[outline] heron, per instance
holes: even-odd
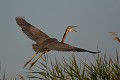
[[[38,53],[42,53],[36,60],[32,62],[29,69],[36,63],[39,58],[41,58],[42,55],[52,50],[52,51],[56,51],[69,52],[86,52],[95,54],[101,52],[99,51],[95,51],[97,52],[87,50],[85,49],[80,48],[70,45],[66,43],[64,43],[64,41],[66,37],[67,34],[72,31],[76,31],[72,28],[72,29],[69,30],[71,31],[65,31],[65,34],[64,34],[61,42],[59,42],[56,38],[52,38],[50,37],[41,30],[37,28],[31,24],[26,21],[25,17],[17,16],[16,18],[16,22],[21,28],[24,33],[32,40],[36,42],[36,44],[32,44],[32,47],[36,53],[35,53],[31,59],[27,62],[26,63],[24,66],[25,67]],[[71,28],[70,26],[67,28]],[[70,29],[65,29],[68,30]]]
[[[62,40],[61,40],[61,42],[64,42],[65,41],[65,39],[69,32],[78,32],[74,28],[79,26],[69,26],[67,27],[63,36]],[[32,57],[31,59],[25,63],[24,67],[27,66],[27,65],[38,53],[38,51]],[[37,47],[36,44],[31,45],[33,46],[33,49],[35,49],[35,47]],[[24,17],[18,17],[23,19]],[[43,58],[41,57],[45,61]],[[22,29],[23,30],[23,29]],[[24,32],[24,31],[23,31]]]

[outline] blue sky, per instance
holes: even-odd
[[[68,25],[71,25],[80,26],[75,29],[79,32],[75,33],[70,33],[67,37],[65,41],[67,43],[73,45],[77,47],[84,48],[89,50],[96,51],[98,45],[98,47],[103,53],[106,49],[109,55],[110,54],[114,55],[115,51],[115,47],[116,48],[120,49],[120,45],[115,41],[113,41],[111,36],[107,32],[113,31],[117,33],[120,37],[120,0],[58,0],[28,0],[0,0],[0,61],[2,65],[8,72],[8,73],[15,74],[15,75],[19,73],[25,72],[23,68],[24,63],[35,53],[32,49],[32,45],[33,41],[28,38],[21,30],[18,26],[15,21],[15,17],[18,16],[24,16],[28,22],[40,29],[44,31],[45,33],[51,37],[56,38],[60,41],[61,41],[63,35],[65,30]],[[72,54],[72,52],[66,53],[52,51],[48,53],[48,56],[52,57],[56,56],[57,58],[61,60],[62,56],[69,58]],[[75,53],[75,54],[78,58],[83,60],[87,58],[90,58],[88,59],[92,61],[93,55],[86,53]]]

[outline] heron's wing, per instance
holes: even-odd
[[[95,52],[87,50],[80,48],[75,47],[61,42],[56,42],[52,44],[47,47],[49,49],[55,51],[64,51],[68,52],[66,51],[79,52],[85,52],[94,53],[95,54],[100,52]]]
[[[50,37],[45,34],[45,33],[33,26],[29,23],[26,21],[24,17],[16,17],[16,23],[21,27],[23,32],[31,39],[35,41],[37,41],[39,38],[39,40],[42,39],[44,40],[49,38]]]

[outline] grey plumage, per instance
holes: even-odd
[[[16,17],[16,21],[18,25],[22,28],[22,30],[28,37],[34,41],[38,42],[39,45],[39,42],[42,42],[47,39],[51,37],[48,36],[43,32],[39,29],[33,26],[26,21],[24,17]]]
[[[67,51],[71,52],[69,51],[76,52],[87,52],[95,54],[100,52],[96,52],[87,50],[80,48],[75,47],[68,44],[64,43],[64,41],[68,33],[74,31],[72,32],[76,32],[77,31],[72,28],[74,26],[68,26],[68,27],[65,32],[65,34],[64,34],[61,42],[60,42],[56,39],[55,38],[51,38],[39,29],[35,27],[26,21],[24,17],[16,17],[16,22],[21,28],[24,33],[32,40],[36,42],[36,44],[32,44],[32,47],[36,53],[33,55],[31,59],[27,62],[26,63],[24,66],[24,67],[28,65],[27,64],[40,52],[42,52],[42,53],[33,63],[32,61],[30,68],[34,65],[41,56],[47,52],[52,51],[50,50],[56,51],[60,51],[69,52]],[[75,25],[74,27],[76,27]]]
[[[43,52],[45,48],[46,49],[57,51],[66,51],[81,52],[85,52],[94,53],[98,53],[100,52],[95,52],[79,48],[75,47],[65,43],[59,42],[58,43],[57,39],[51,38],[39,29],[38,29],[30,24],[30,23],[27,22],[24,17],[16,17],[16,22],[22,29],[22,30],[28,37],[36,42],[37,43],[32,45],[34,50],[36,51]]]

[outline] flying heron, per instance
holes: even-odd
[[[42,55],[52,50],[53,51],[65,51],[65,52],[69,51],[70,53],[70,51],[75,52],[87,52],[95,54],[100,52],[99,51],[97,52],[91,51],[76,47],[70,45],[65,43],[63,43],[65,39],[67,34],[71,31],[75,31],[74,29],[69,26],[68,28],[70,28],[70,30],[68,29],[70,31],[66,31],[64,35],[63,34],[63,38],[61,42],[59,42],[56,38],[52,38],[47,35],[39,29],[35,27],[26,21],[24,17],[16,17],[16,23],[21,27],[23,32],[32,40],[36,42],[36,44],[32,44],[32,46],[35,52],[36,52],[31,59],[27,62],[26,63],[24,66],[25,67],[37,54],[41,52],[43,54],[39,54],[41,55],[33,62],[31,64],[30,68],[33,66]]]

